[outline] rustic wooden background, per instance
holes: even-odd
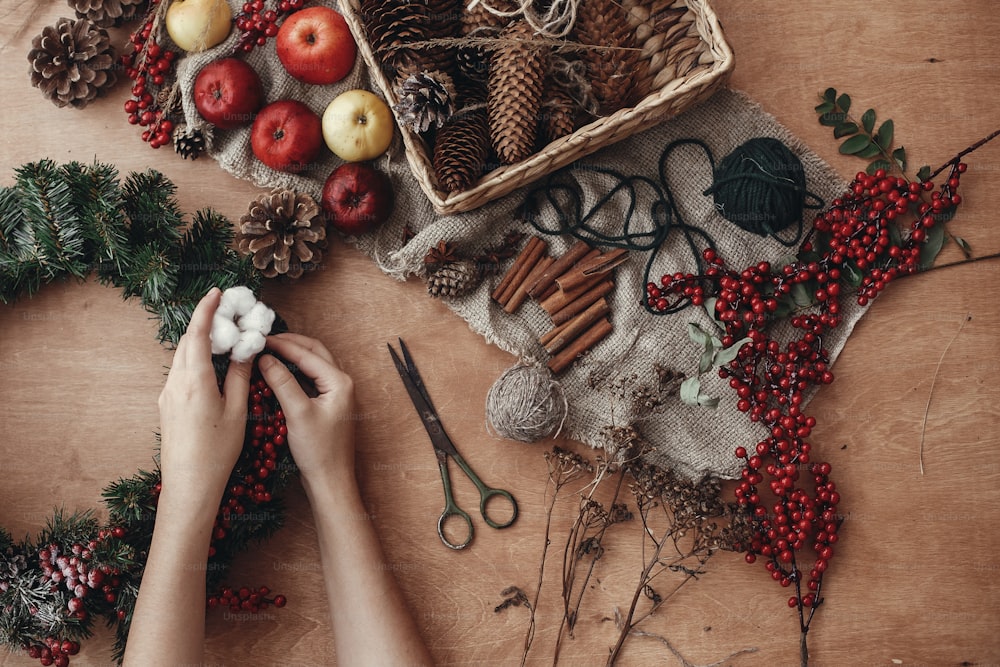
[[[863,318],[835,367],[838,380],[819,394],[810,408],[820,421],[813,438],[819,456],[833,463],[847,517],[809,641],[814,665],[976,665],[1000,663],[1000,536],[1000,438],[997,433],[1000,396],[1000,263],[994,260],[942,270],[892,285]],[[486,343],[413,280],[403,285],[386,277],[360,253],[337,242],[324,271],[290,287],[267,287],[265,296],[297,330],[324,340],[358,382],[359,472],[369,510],[435,659],[441,664],[518,664],[528,615],[521,608],[494,614],[502,589],[514,584],[533,592],[543,540],[546,444],[527,445],[497,440],[485,431],[483,402],[492,381],[515,360]],[[1000,125],[1000,16],[988,0],[943,4],[926,0],[875,4],[859,0],[797,3],[757,0],[713,0],[738,59],[731,84],[748,93],[847,177],[859,167],[857,159],[840,156],[829,129],[818,126],[812,108],[824,87],[834,86],[894,121],[912,164],[939,164]],[[53,507],[96,508],[103,484],[150,464],[157,419],[156,401],[171,354],[154,341],[155,326],[137,306],[95,282],[46,287],[35,298],[0,308],[0,520],[15,536],[40,529]],[[69,11],[65,2],[0,0],[0,182],[10,183],[14,167],[40,158],[113,162],[123,171],[154,167],[176,181],[184,211],[210,206],[236,219],[258,190],[229,176],[208,159],[190,162],[143,145],[121,111],[125,87],[85,110],[57,109],[28,84],[26,55],[32,36]],[[642,628],[668,638],[677,655],[656,639],[635,636],[627,645],[620,664],[795,665],[798,659],[797,619],[761,566],[748,567],[737,554],[713,557],[707,574],[681,592]],[[265,583],[289,596],[289,607],[247,622],[215,614],[208,623],[207,664],[312,665],[335,663],[311,517],[298,487],[288,493],[289,521],[278,537],[237,562],[235,577]],[[432,453],[383,345],[398,335],[408,341],[452,436],[484,477],[513,491],[522,507],[517,525],[503,532],[480,528],[473,548],[457,554],[444,549],[433,532],[442,494]],[[613,609],[625,606],[641,564],[639,526],[616,528],[585,600],[575,638],[563,642],[563,664],[599,665],[615,636]],[[949,228],[969,241],[977,256],[1000,252],[1000,141],[973,155],[961,189],[966,202]],[[575,509],[569,493],[555,508],[552,558],[541,596],[530,664],[550,664],[559,614],[558,553]],[[108,635],[101,629],[73,664],[108,665]],[[25,657],[1,654],[2,665],[36,665]],[[459,479],[457,493],[469,505],[472,488]],[[962,254],[951,244],[939,260],[958,261]],[[925,473],[918,470],[921,440]]]

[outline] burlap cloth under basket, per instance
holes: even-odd
[[[616,270],[615,290],[609,297],[614,332],[559,378],[570,407],[562,434],[597,448],[605,445],[604,427],[632,420],[618,397],[590,386],[594,377],[604,378],[604,384],[636,374],[638,384],[654,383],[656,365],[686,374],[696,373],[700,351],[688,338],[688,322],[697,322],[707,331],[713,324],[701,308],[689,308],[677,314],[656,318],[642,309],[644,254],[633,253],[628,262]],[[438,215],[412,175],[399,141],[376,164],[392,177],[396,195],[396,207],[391,219],[374,234],[351,240],[386,273],[401,280],[420,273],[425,252],[442,239],[456,242],[469,253],[495,245],[512,229],[534,232],[515,215],[526,194],[524,187],[470,212]],[[812,152],[745,95],[724,88],[696,107],[597,152],[576,165],[592,164],[626,174],[657,178],[657,164],[664,146],[679,138],[699,138],[709,146],[718,160],[749,138],[767,136],[782,140],[802,159],[809,189],[827,201],[843,190],[844,182]],[[728,384],[711,372],[702,376],[702,392],[722,399],[716,409],[686,406],[673,396],[660,410],[640,412],[637,426],[658,451],[652,458],[692,477],[710,472],[733,477],[740,467],[732,452],[737,445],[751,446],[764,437],[761,428],[735,409],[735,396]],[[703,152],[687,147],[675,152],[669,162],[668,181],[684,220],[708,232],[727,261],[736,268],[789,255],[789,249],[772,239],[745,232],[718,215],[710,199],[702,194],[713,178]],[[450,308],[488,341],[526,361],[546,359],[538,338],[552,326],[546,314],[531,300],[510,316],[488,298],[500,275],[489,278],[471,294],[448,302]],[[294,176],[269,170],[254,159],[249,149],[249,129],[215,133],[209,152],[228,172],[263,186],[293,188],[319,197],[324,180],[339,161],[329,154],[304,174]],[[295,96],[320,113],[337,92],[349,88],[371,86],[361,59],[347,80],[327,87],[305,86],[285,76],[275,56],[273,42],[246,57],[262,74],[268,100]],[[186,118],[194,127],[202,123],[189,98],[193,77],[206,61],[227,55],[235,35],[227,43],[209,52],[183,58],[178,67]],[[654,274],[694,270],[691,252],[678,234],[672,235],[658,256]],[[848,305],[840,328],[824,341],[833,358],[840,352],[862,310]],[[602,195],[607,181],[577,168],[577,177],[593,199]],[[574,238],[546,236],[552,256],[564,252]],[[620,232],[624,211],[601,216],[608,233]],[[403,246],[403,226],[409,225],[416,235]]]

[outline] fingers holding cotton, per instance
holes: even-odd
[[[230,359],[238,362],[247,361],[264,349],[266,336],[270,331],[275,318],[274,312],[263,303],[258,301],[251,290],[244,286],[228,288],[223,294],[214,316],[210,336],[213,354],[230,354]]]

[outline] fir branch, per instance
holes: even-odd
[[[21,198],[24,214],[34,233],[34,257],[38,264],[44,279],[51,280],[65,273],[81,278],[85,277],[89,267],[84,254],[84,237],[81,230],[82,223],[74,205],[73,191],[69,183],[55,163],[48,159],[25,166],[18,170],[18,183],[25,195]]]
[[[182,236],[183,216],[175,197],[176,185],[159,172],[152,170],[141,172],[132,172],[123,182],[121,188],[124,207],[130,230],[129,243],[133,246],[143,246],[149,244],[168,246],[179,241]]]

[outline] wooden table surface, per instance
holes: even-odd
[[[846,519],[809,640],[814,665],[976,665],[1000,663],[1000,438],[997,433],[1000,398],[1000,263],[994,260],[937,271],[892,285],[860,322],[836,365],[837,382],[821,391],[810,408],[820,421],[812,439],[820,457],[833,462]],[[396,283],[356,250],[336,241],[326,270],[289,287],[267,287],[264,294],[296,330],[323,339],[357,380],[359,473],[367,503],[388,553],[386,566],[397,576],[438,664],[517,665],[528,619],[524,608],[493,613],[505,586],[518,585],[533,594],[543,540],[546,473],[542,452],[552,443],[525,445],[492,438],[485,429],[484,398],[495,378],[515,360],[475,335],[417,282]],[[817,124],[813,110],[818,92],[832,85],[894,122],[912,163],[938,165],[1000,125],[1000,14],[988,0],[954,3],[784,2],[757,0],[713,0],[738,59],[731,84],[751,95],[846,177],[858,170],[859,160],[839,155],[830,131]],[[155,326],[137,305],[93,281],[46,286],[36,297],[0,309],[0,522],[16,536],[39,530],[54,507],[97,508],[104,484],[150,464],[157,421],[156,399],[172,355],[155,341]],[[124,88],[84,110],[57,109],[28,84],[26,55],[32,36],[70,11],[64,2],[0,0],[0,183],[11,183],[13,167],[42,158],[113,162],[122,171],[154,167],[176,182],[184,211],[210,206],[236,220],[258,190],[227,175],[210,160],[189,161],[145,146],[121,113]],[[630,638],[620,664],[690,664],[795,665],[798,659],[797,617],[761,566],[746,566],[738,554],[722,553],[710,560],[708,573],[680,593],[642,627],[669,639],[677,654],[652,637]],[[207,664],[320,665],[336,663],[312,522],[300,488],[288,491],[289,522],[276,538],[238,560],[233,577],[267,584],[290,599],[287,608],[246,622],[213,614],[208,624]],[[440,480],[428,442],[384,350],[386,340],[407,339],[451,433],[483,476],[511,490],[520,501],[521,517],[508,531],[480,530],[470,550],[450,553],[438,542],[433,526],[441,505]],[[615,633],[614,608],[626,606],[641,564],[638,525],[617,529],[586,596],[575,637],[562,645],[562,664],[602,665]],[[949,228],[967,240],[977,256],[999,252],[1000,140],[972,155],[961,187],[966,202]],[[558,554],[550,560],[537,614],[539,627],[528,664],[551,664],[559,607]],[[108,665],[110,638],[101,628],[73,665]],[[571,493],[554,508],[553,545],[559,551],[575,509]],[[38,664],[24,657],[0,654],[0,665]],[[951,244],[939,261],[962,259]],[[457,493],[467,501],[472,488],[459,481]]]

